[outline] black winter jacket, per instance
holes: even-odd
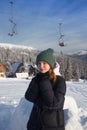
[[[55,83],[51,82],[48,77],[48,73],[43,74],[39,73],[36,77],[33,78],[25,94],[25,98],[31,102],[35,103],[34,104],[29,120],[27,124],[27,130],[65,130],[64,121],[64,115],[63,108],[66,90],[66,84],[64,78],[60,76],[57,76]]]

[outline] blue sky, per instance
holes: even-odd
[[[62,51],[65,53],[74,52],[78,51],[82,49],[87,50],[87,0],[13,0],[14,4],[13,5],[13,19],[17,26],[16,25],[17,34],[12,37],[7,35],[12,29],[12,25],[9,21],[9,20],[11,16],[11,5],[9,0],[0,0],[0,43],[10,43],[18,45],[24,45],[31,46],[35,48],[43,50],[50,47],[54,49],[56,51]],[[59,40],[59,23],[62,23],[61,27],[62,33],[64,35],[63,39],[66,46],[64,47],[60,47],[58,42]]]

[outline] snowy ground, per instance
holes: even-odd
[[[33,104],[27,101],[24,97],[25,92],[30,82],[30,80],[24,80],[13,78],[3,78],[5,79],[0,79],[0,130],[26,130],[26,124],[29,117],[30,112]],[[67,82],[67,92],[66,94],[64,107],[65,121],[66,130],[87,130],[87,93],[87,81],[85,82],[84,82],[80,80],[80,82]]]

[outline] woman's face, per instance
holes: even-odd
[[[50,66],[47,62],[43,61],[40,61],[38,64],[38,68],[41,73],[46,73],[48,70],[49,72]]]

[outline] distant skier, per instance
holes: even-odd
[[[36,57],[36,62],[39,72],[32,80],[25,94],[25,98],[31,102],[35,103],[34,104],[30,115],[29,120],[27,124],[27,130],[65,130],[64,117],[64,113],[63,108],[65,97],[66,89],[66,85],[65,81],[63,77],[55,74],[53,68],[54,64],[54,60],[53,49],[52,49],[48,48],[50,49],[45,50],[38,54],[37,59]]]

